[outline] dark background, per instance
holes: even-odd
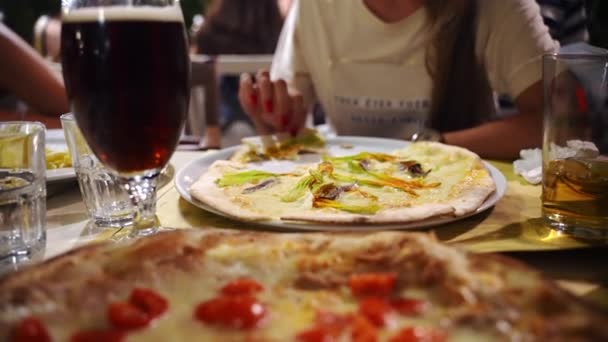
[[[0,0],[0,11],[4,15],[3,22],[28,42],[32,42],[33,29],[35,21],[42,15],[60,15],[61,0]],[[209,0],[181,0],[181,4],[184,16],[186,27],[189,28],[191,24],[192,18],[195,14],[202,14],[205,7]]]
[[[598,46],[608,49],[608,0],[587,0],[587,26],[590,33],[590,44]]]

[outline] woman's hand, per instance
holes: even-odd
[[[257,72],[255,82],[247,72],[241,75],[239,91],[239,100],[242,107],[245,112],[253,121],[259,134],[270,134],[278,132],[286,132],[292,135],[296,135],[300,129],[304,126],[306,117],[306,110],[303,101],[302,94],[295,91],[289,91],[286,82],[283,80],[271,81],[268,70],[261,70]]]

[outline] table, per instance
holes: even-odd
[[[476,253],[495,252],[504,252],[544,271],[548,276],[557,280],[563,287],[577,295],[584,296],[608,308],[608,289],[601,286],[608,283],[608,270],[605,266],[608,258],[608,250],[603,243],[578,240],[556,232],[544,226],[541,219],[540,199],[541,187],[530,185],[514,174],[510,163],[500,162],[490,162],[504,173],[508,181],[508,188],[505,195],[494,208],[484,213],[450,224],[433,228],[432,232],[442,241]],[[86,211],[75,182],[55,184],[47,201],[47,220],[48,234],[45,258],[53,256],[86,242],[105,239],[112,234],[112,230],[100,231],[88,224]],[[206,212],[181,199],[174,185],[172,181],[158,190],[157,215],[162,226],[176,228],[197,227],[203,229],[214,228],[237,229],[259,229]],[[191,152],[177,151],[170,161],[177,171],[192,160],[211,152]]]

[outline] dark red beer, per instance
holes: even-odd
[[[189,62],[185,32],[180,12],[175,16],[176,8],[129,8],[121,7],[95,13],[95,8],[72,12],[63,18],[62,33],[62,58],[63,74],[72,109],[78,124],[91,148],[105,165],[119,172],[128,173],[161,168],[167,163],[177,145],[187,110],[189,95]]]

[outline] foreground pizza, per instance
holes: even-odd
[[[439,216],[461,216],[476,211],[496,188],[494,181],[479,157],[473,153],[462,148],[436,143],[415,143],[389,154],[366,152],[340,157],[324,156],[320,162],[300,165],[295,169],[280,173],[257,169],[259,165],[223,160],[216,161],[189,190],[193,197],[224,214],[244,220],[276,221],[281,220],[342,223],[401,223],[420,221]]]
[[[541,278],[537,273],[513,261],[493,255],[472,255],[441,245],[427,235],[407,233],[276,235],[260,233],[175,231],[161,234],[124,245],[108,243],[86,247],[0,280],[0,341],[295,341],[310,342],[333,341],[486,341],[505,340],[528,341],[598,341],[608,339],[608,319]]]

